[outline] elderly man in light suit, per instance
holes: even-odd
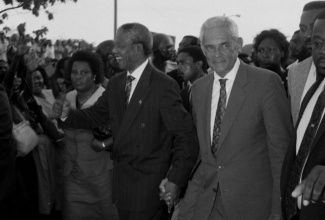
[[[234,21],[226,16],[209,18],[202,26],[200,36],[201,46],[214,73],[201,78],[194,83],[192,87],[193,115],[199,139],[201,158],[201,164],[189,183],[185,198],[179,203],[179,219],[209,220],[215,219],[244,220],[281,219],[280,195],[280,178],[281,168],[287,148],[292,138],[293,128],[290,118],[290,110],[288,101],[280,79],[275,73],[267,70],[247,65],[237,58],[243,43],[242,38],[238,37],[238,28]]]

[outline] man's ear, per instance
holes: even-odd
[[[236,47],[237,51],[241,51],[241,50],[243,46],[243,39],[240,37],[237,38]]]
[[[136,51],[141,54],[141,52],[142,54],[144,50],[143,45],[144,44],[139,43],[134,45],[136,46]]]

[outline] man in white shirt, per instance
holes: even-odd
[[[289,69],[288,76],[288,95],[290,99],[292,117],[294,126],[296,123],[301,103],[304,96],[313,83],[316,81],[316,77],[315,68],[312,57],[310,57],[298,63],[292,64]],[[300,35],[304,45],[307,49],[308,52],[311,56],[311,37],[312,29],[316,15],[323,9],[325,8],[325,1],[314,1],[308,3],[304,6],[299,25],[300,29]]]
[[[325,94],[325,81],[324,79],[325,73],[325,10],[324,8],[316,17],[313,28],[311,44],[312,44],[312,58],[314,62],[314,69],[316,81],[305,94],[303,98],[296,126],[296,140],[288,150],[283,167],[281,180],[282,202],[282,206],[285,220],[295,219],[306,220],[321,220],[325,219],[325,150],[325,122],[324,118]]]
[[[184,198],[179,203],[179,219],[209,220],[216,219],[248,219],[252,220],[271,219],[281,219],[280,184],[280,176],[283,159],[293,133],[293,129],[290,119],[290,108],[282,83],[278,75],[268,70],[254,67],[246,64],[238,59],[238,54],[244,41],[239,37],[236,23],[227,16],[209,18],[202,26],[200,37],[201,47],[207,58],[208,64],[215,71],[199,79],[192,85],[193,118],[197,129],[200,147],[201,163],[189,184]]]

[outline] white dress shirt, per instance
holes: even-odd
[[[301,105],[303,98],[312,85],[316,82],[316,68],[314,64],[314,62],[312,62],[310,70],[308,74],[308,75],[304,88],[303,93],[301,97],[300,104]]]
[[[148,63],[148,60],[145,61],[145,62],[141,64],[138,68],[133,71],[132,74],[128,71],[126,76],[131,75],[135,78],[134,79],[131,83],[131,89],[129,99],[129,103],[131,99],[135,89],[143,72],[145,68]]]
[[[212,145],[213,137],[213,132],[215,120],[216,113],[220,94],[220,84],[219,79],[227,79],[226,84],[226,92],[227,94],[226,107],[228,102],[233,85],[239,68],[240,62],[238,58],[237,59],[235,64],[233,67],[230,72],[228,72],[224,78],[221,78],[216,72],[212,73],[214,74],[214,79],[212,95],[211,106],[211,119],[210,124],[211,139],[211,143]]]

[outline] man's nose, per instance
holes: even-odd
[[[117,52],[117,47],[115,45],[112,50],[112,53],[115,55]]]

